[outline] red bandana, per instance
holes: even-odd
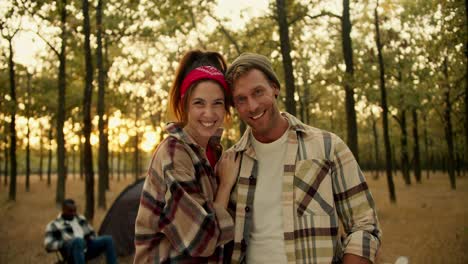
[[[181,98],[183,98],[186,92],[191,85],[198,80],[207,79],[213,80],[217,82],[223,87],[226,92],[229,92],[229,89],[224,77],[223,73],[214,67],[210,66],[202,66],[196,68],[189,72],[183,81],[181,85]]]

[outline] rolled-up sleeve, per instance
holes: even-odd
[[[349,148],[339,137],[334,136],[334,168],[333,172],[334,190],[334,198],[339,216],[343,223],[346,235],[344,242],[344,254],[352,254],[367,258],[373,263],[380,244],[382,234],[378,220],[374,201],[364,176],[357,162]]]

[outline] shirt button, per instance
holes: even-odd
[[[245,207],[245,212],[249,212],[250,211],[250,207],[248,206]]]
[[[249,179],[250,183],[254,184],[256,181],[256,179],[252,176],[250,176]]]

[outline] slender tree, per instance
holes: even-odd
[[[52,147],[53,133],[53,129],[52,125],[51,125],[48,132],[48,139],[49,145],[48,150],[48,154],[47,173],[47,186],[50,187],[51,185],[52,164],[52,151],[53,145]]]
[[[410,166],[408,146],[407,120],[407,108],[405,98],[404,88],[401,88],[401,91],[399,95],[399,116],[394,115],[394,117],[400,127],[401,131],[400,139],[401,147],[401,160],[400,158],[401,166],[401,171],[406,185],[411,185],[410,170]],[[403,67],[401,62],[398,65],[398,73],[396,78],[400,87],[403,87],[403,74],[401,68]]]
[[[377,1],[376,7],[374,10],[374,23],[376,31],[376,44],[378,53],[379,69],[379,80],[381,95],[381,106],[383,111],[382,114],[383,129],[385,150],[387,183],[389,190],[390,200],[392,203],[396,203],[396,197],[395,190],[392,173],[392,155],[390,139],[389,135],[388,118],[388,113],[387,98],[385,84],[385,70],[382,52],[382,46],[380,36],[379,22],[378,9],[379,2]]]
[[[26,138],[27,136],[26,155],[26,165],[25,186],[26,192],[29,192],[30,188],[30,176],[31,172],[30,145],[30,129],[31,107],[31,74],[28,72],[26,73],[27,77],[27,84],[26,90],[27,88],[27,94],[26,99],[27,99],[25,107],[26,113],[27,122],[26,127],[27,127],[27,131]]]
[[[76,170],[77,172],[76,168],[77,152],[72,145],[72,152],[71,150],[72,160],[72,168],[71,172],[73,176],[74,180],[76,177]]]
[[[99,134],[99,145],[98,166],[99,170],[98,172],[99,176],[98,187],[98,204],[99,208],[106,208],[106,199],[105,195],[106,187],[106,180],[109,176],[108,152],[107,123],[105,115],[105,84],[106,74],[103,63],[103,43],[102,39],[103,27],[102,21],[103,9],[103,4],[104,0],[98,0],[96,12],[97,44],[96,59],[98,71],[98,103],[97,110],[99,118],[98,124]]]
[[[429,142],[427,124],[427,114],[423,114],[424,130],[424,144],[425,160],[426,178],[429,179],[430,170],[432,165],[431,161],[430,163],[429,146]]]
[[[122,150],[124,150],[120,147],[120,143],[119,142],[119,147],[117,153],[117,181],[120,181],[121,177],[121,171],[122,173],[121,166],[121,162]]]
[[[80,153],[79,166],[80,180],[83,180],[84,178],[84,143],[81,142],[82,136],[80,133],[79,138],[80,136],[79,149]]]
[[[9,155],[10,161],[10,181],[9,196],[9,200],[14,201],[16,200],[16,189],[17,169],[16,150],[17,146],[16,129],[16,114],[17,110],[16,87],[16,78],[14,56],[14,52],[12,43],[13,39],[18,32],[20,27],[16,28],[13,33],[9,34],[3,34],[4,25],[3,21],[0,25],[0,31],[2,31],[2,35],[8,42],[8,65],[9,73],[10,95],[10,108],[11,113],[10,130],[10,151]]]
[[[283,60],[283,66],[285,78],[286,90],[286,111],[293,115],[296,115],[295,89],[295,85],[291,55],[291,46],[289,36],[289,31],[288,27],[286,5],[285,0],[276,0],[276,5],[277,17],[279,29],[281,52]]]
[[[85,64],[86,72],[84,93],[83,100],[83,134],[85,139],[84,146],[84,163],[85,185],[86,198],[85,213],[86,218],[92,220],[94,216],[94,177],[92,153],[90,138],[92,128],[91,115],[92,94],[93,70],[90,40],[90,28],[89,5],[88,0],[82,0],[83,23],[84,43]]]
[[[8,138],[9,137],[5,136],[5,142],[4,155],[5,159],[4,164],[4,179],[3,183],[5,187],[6,186],[8,185],[8,181],[9,163],[9,151],[8,142]],[[8,130],[6,129],[8,129],[5,125],[5,131],[7,132]]]
[[[39,123],[40,136],[39,137],[39,166],[38,173],[40,181],[44,180],[43,179],[43,170],[44,152],[44,145],[43,132],[43,128],[42,123]]]
[[[349,0],[343,0],[343,11],[341,21],[342,27],[342,46],[344,59],[346,67],[344,80],[345,92],[346,124],[347,122],[347,136],[349,148],[350,148],[357,160],[359,160],[358,142],[357,121],[356,115],[354,93],[354,89],[352,86],[354,72],[353,55],[351,35],[352,23],[351,25]]]
[[[395,119],[397,120],[401,130],[401,135],[400,139],[401,145],[401,171],[406,185],[411,185],[409,158],[408,147],[407,123],[406,118],[406,109],[401,109],[400,117]]]
[[[138,120],[140,120],[140,101],[138,97],[136,98],[135,113],[135,130],[136,132],[134,140],[134,173],[135,181],[137,181],[139,176],[140,164],[139,142]]]
[[[371,109],[371,115],[372,127],[374,142],[374,156],[375,162],[374,160],[375,166],[374,177],[376,180],[379,176],[380,162],[380,157],[379,152],[380,154],[379,147],[378,133],[377,128],[377,122]]]
[[[416,108],[412,108],[413,129],[413,151],[414,159],[413,157],[414,163],[414,172],[417,183],[421,183],[421,172],[420,149],[419,142],[418,121],[418,116]]]
[[[452,189],[456,189],[455,164],[454,156],[453,133],[453,129],[451,120],[452,108],[452,104],[450,96],[451,86],[449,82],[448,65],[448,60],[446,55],[443,62],[443,73],[445,78],[444,89],[444,115],[445,131],[445,135],[447,146],[448,153],[447,162],[447,167],[449,175],[450,184]]]
[[[66,175],[67,171],[66,164],[65,136],[63,130],[66,117],[66,90],[67,86],[66,65],[68,38],[67,25],[68,14],[67,10],[67,0],[56,0],[53,8],[48,7],[43,9],[48,3],[47,1],[36,1],[36,5],[31,5],[26,1],[18,1],[26,11],[30,13],[31,17],[37,16],[46,21],[52,23],[59,20],[60,34],[59,36],[60,42],[60,48],[57,48],[48,38],[43,36],[39,31],[36,32],[37,36],[41,38],[49,47],[57,57],[59,63],[57,77],[57,102],[56,115],[53,119],[56,124],[56,152],[57,180],[55,201],[58,206],[64,201],[66,191],[65,188]],[[49,14],[45,15],[41,14],[40,10],[56,10],[57,10],[60,19],[57,19]],[[48,167],[48,176],[47,183],[50,187],[50,176],[52,169]],[[49,149],[49,155],[53,151]],[[49,163],[51,159],[49,156]]]
[[[65,99],[67,82],[66,81],[66,57],[67,35],[67,0],[61,0],[57,2],[60,15],[60,25],[61,31],[60,35],[61,43],[60,50],[57,54],[59,59],[58,86],[58,101],[56,127],[57,149],[57,175],[56,198],[56,203],[61,204],[65,198],[66,188],[65,182],[66,178],[66,163],[65,138],[63,130],[65,119]]]
[[[466,62],[465,69],[465,87],[464,96],[465,116],[464,115],[465,127],[465,166],[468,166],[468,34],[465,34],[465,64]],[[468,0],[465,0],[465,29],[468,33]],[[464,167],[467,171],[468,167]]]

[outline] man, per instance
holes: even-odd
[[[374,202],[363,175],[351,152],[344,142],[334,134],[306,125],[290,114],[280,112],[276,100],[280,93],[280,84],[270,62],[265,56],[245,52],[237,58],[228,69],[226,78],[232,89],[234,105],[241,119],[249,126],[240,140],[226,152],[218,167],[220,173],[237,173],[238,177],[237,185],[232,192],[230,207],[235,210],[235,236],[232,263],[373,263],[380,244],[381,232],[379,228]],[[344,240],[340,240],[339,221],[344,225]]]
[[[65,199],[62,204],[62,213],[54,220],[47,225],[44,243],[45,249],[50,252],[59,250],[67,262],[78,264],[85,263],[85,260],[95,258],[105,252],[107,263],[117,263],[117,259],[112,238],[111,236],[104,236],[96,237],[93,229],[84,216],[77,215],[75,202],[71,199]]]

